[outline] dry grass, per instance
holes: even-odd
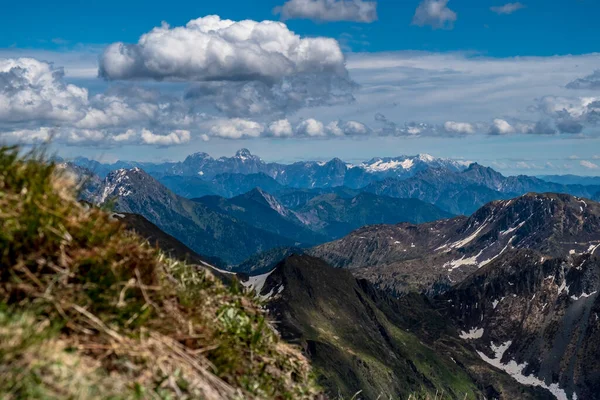
[[[169,259],[127,231],[102,210],[87,207],[76,202],[73,195],[73,182],[36,154],[19,157],[16,149],[0,148],[0,321],[0,398],[200,398],[209,399],[264,398],[313,398],[319,395],[306,360],[297,350],[281,342],[255,301],[236,286],[226,287],[207,271]]]

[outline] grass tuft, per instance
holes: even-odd
[[[283,343],[270,325],[260,305],[236,286],[226,287],[207,270],[170,259],[127,230],[107,212],[78,203],[74,197],[75,182],[36,152],[20,157],[17,148],[0,147],[0,320],[0,397],[8,399],[35,398],[193,398],[216,399],[266,398],[287,399],[315,398],[321,392],[314,382],[309,364],[297,349]]]

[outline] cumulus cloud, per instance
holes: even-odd
[[[491,125],[489,130],[489,134],[494,135],[505,135],[515,133],[515,129],[510,123],[505,120],[501,119],[495,119]]]
[[[371,130],[365,124],[355,121],[349,121],[345,122],[341,121],[333,121],[326,126],[326,131],[329,135],[336,136],[362,136],[371,133]]]
[[[597,164],[590,162],[591,161],[582,160],[581,162],[580,160],[580,165],[588,169],[592,169],[595,170],[600,168]]]
[[[354,100],[352,93],[357,86],[350,78],[345,65],[345,59],[339,43],[335,39],[320,37],[301,37],[288,29],[284,23],[275,21],[240,21],[224,20],[217,16],[208,16],[188,22],[185,26],[173,28],[165,24],[141,36],[136,44],[114,43],[107,47],[100,58],[99,75],[109,80],[156,80],[183,81],[196,83],[186,94],[187,99],[215,108],[229,117],[250,117],[269,114],[281,116],[304,107],[343,104]]]
[[[156,144],[160,141],[163,146],[181,144],[189,140],[189,131],[187,138],[178,130],[187,125],[193,125],[203,118],[180,101],[171,99],[163,101],[157,93],[140,88],[116,87],[94,96],[89,95],[87,89],[71,84],[65,83],[63,70],[49,63],[27,58],[0,60],[0,138],[5,141],[24,143],[37,143],[51,139],[57,142],[82,145],[91,144],[113,145],[125,143]],[[152,125],[156,131],[155,134],[169,138],[154,138],[140,133],[142,128]]]
[[[165,135],[155,134],[147,129],[143,129],[141,133],[141,138],[144,143],[154,145],[163,146],[167,146],[183,144],[189,142],[191,137],[190,131],[184,130],[176,130],[170,133]]]
[[[582,133],[586,126],[596,126],[600,120],[600,100],[595,97],[582,97],[574,98],[551,96],[546,96],[538,100],[534,109],[552,118],[559,132],[569,134],[578,134]]]
[[[82,146],[91,145],[98,147],[107,148],[114,146],[127,144],[146,145],[151,145],[161,147],[165,147],[184,144],[189,142],[191,138],[191,132],[184,130],[177,130],[163,134],[158,134],[146,129],[128,129],[124,131],[113,130],[82,129],[66,127],[41,127],[34,129],[20,129],[4,131],[0,132],[0,142],[5,142],[23,144],[39,144],[51,141],[68,145],[78,145]]]
[[[275,120],[269,123],[262,123],[251,120],[236,118],[230,119],[222,119],[210,121],[204,124],[207,128],[210,137],[216,137],[230,139],[240,139],[264,137],[281,138],[325,138],[338,137],[361,136],[371,134],[372,130],[363,123],[356,121],[343,121],[335,120],[328,123],[312,118],[300,120],[294,127],[288,119]]]
[[[452,133],[465,134],[475,134],[475,127],[470,123],[450,121],[446,121],[444,125],[444,129],[448,132]]]
[[[321,137],[326,135],[325,129],[323,123],[319,121],[312,118],[310,118],[302,121],[297,125],[295,130],[298,135],[303,135],[311,137]]]
[[[348,21],[364,23],[370,23],[377,20],[377,2],[373,1],[355,0],[289,0],[283,6],[274,8],[274,12],[281,15],[281,20],[296,19],[307,19],[324,22],[329,21]]]
[[[260,123],[254,121],[238,118],[234,118],[232,119],[220,120],[211,123],[210,133],[213,136],[229,139],[253,138],[261,136],[264,130],[264,126]]]
[[[291,123],[286,119],[281,119],[270,123],[267,130],[269,134],[275,137],[288,137],[293,135],[293,129]]]
[[[593,72],[593,73],[582,78],[578,78],[572,81],[565,86],[569,89],[579,89],[596,90],[600,89],[600,69]]]
[[[422,27],[425,26],[430,26],[435,29],[452,29],[453,25],[457,18],[457,14],[447,6],[449,0],[423,0],[416,9],[412,22],[412,24]]]
[[[291,31],[282,22],[268,21],[259,22],[248,20],[241,21],[223,20],[218,16],[214,15],[192,20],[183,27],[172,28],[164,24],[141,36],[137,44],[114,43],[108,46],[100,58],[99,75],[110,80],[129,79],[182,80],[189,81],[254,81],[274,82],[286,77],[304,73],[328,73],[346,75],[345,60],[338,42],[333,39],[320,37],[302,38]]]
[[[0,121],[22,122],[34,119],[55,122],[68,121],[80,118],[85,115],[82,109],[88,102],[88,93],[86,89],[63,83],[64,71],[60,68],[56,68],[51,64],[28,58],[18,59],[0,59]]]
[[[516,3],[508,3],[502,6],[496,6],[489,8],[495,13],[501,15],[508,15],[513,13],[521,9],[526,8],[524,7],[526,6],[519,2],[514,2]]]

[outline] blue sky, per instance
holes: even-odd
[[[345,34],[352,34],[357,41],[369,43],[353,43],[354,50],[375,52],[400,50],[461,51],[469,50],[495,57],[568,54],[583,54],[597,51],[598,17],[600,13],[600,3],[592,0],[524,0],[524,8],[510,15],[498,15],[490,11],[490,7],[506,4],[508,1],[484,0],[451,0],[447,5],[459,15],[454,29],[442,32],[410,25],[418,0],[380,0],[377,5],[378,21],[371,24],[360,24],[352,22],[319,23],[303,20],[292,20],[287,22],[292,30],[304,35],[339,37]],[[193,18],[211,14],[235,20],[248,19],[260,20],[274,19],[273,8],[282,4],[282,0],[263,0],[255,2],[243,0],[211,1],[133,1],[103,0],[50,2],[35,0],[27,3],[9,2],[3,6],[3,14],[11,18],[4,18],[0,28],[0,47],[45,48],[58,49],[70,44],[104,44],[118,41],[135,42],[141,34],[165,21],[172,25],[182,25]]]
[[[193,151],[205,151],[220,157],[245,146],[266,159],[284,161],[338,157],[353,161],[379,156],[422,153],[478,161],[506,173],[600,175],[600,72],[598,47],[600,3],[587,0],[566,1],[412,0],[291,0],[235,1],[65,1],[53,4],[36,0],[28,3],[11,2],[3,7],[4,20],[0,27],[0,85],[4,74],[8,83],[0,91],[0,141],[36,143],[52,135],[56,151],[65,156],[84,155],[107,160],[122,159],[151,160],[181,159]],[[275,32],[265,24],[256,24],[262,35],[249,44],[227,35],[224,24],[218,37],[233,50],[234,58],[202,47],[207,19],[184,28],[189,21],[215,14],[223,20],[285,21]],[[144,45],[136,44],[141,36],[161,26],[161,20],[169,23]],[[292,33],[309,49],[301,55],[292,52],[296,45]],[[331,7],[310,14],[305,6],[312,2]],[[126,53],[119,52],[117,43],[126,43]],[[344,12],[338,2],[351,5]]]

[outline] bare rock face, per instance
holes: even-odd
[[[490,263],[512,249],[533,249],[548,257],[555,257],[600,252],[600,204],[568,195],[556,194],[528,194],[515,199],[491,202],[468,218],[462,217],[418,225],[407,224],[374,226],[362,228],[339,240],[319,246],[311,250],[311,254],[324,259],[335,267],[352,268],[355,275],[365,278],[380,287],[396,293],[412,290],[438,293],[463,280],[474,272]]]
[[[520,250],[509,252],[499,259],[482,268],[458,285],[435,299],[440,311],[455,321],[462,331],[461,336],[474,344],[483,359],[514,376],[518,381],[548,388],[560,399],[597,399],[600,392],[600,296],[600,258],[594,255],[586,254],[568,258],[548,258],[533,250]]]
[[[428,224],[367,227],[355,232],[344,239],[317,247],[311,252],[342,268],[350,268],[355,276],[366,278],[380,288],[395,295],[402,295],[411,290],[423,291],[432,298],[439,312],[457,324],[462,340],[473,345],[484,361],[506,372],[520,383],[547,389],[558,399],[598,399],[600,390],[600,297],[600,203],[567,195],[549,194],[528,194],[512,200],[491,202],[468,218],[462,217]]]

